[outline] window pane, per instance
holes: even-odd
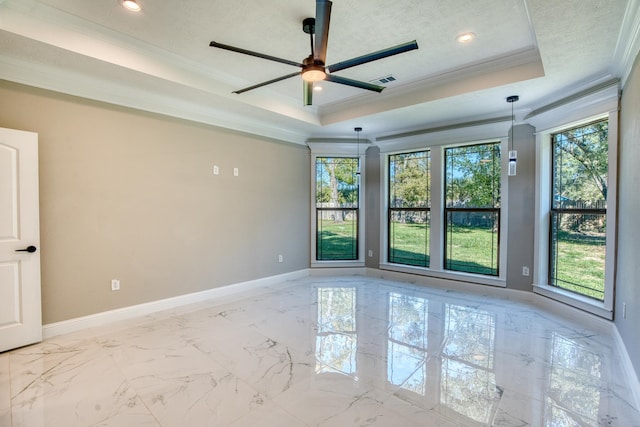
[[[600,300],[604,300],[605,248],[606,244],[605,231],[605,214],[559,213],[553,212],[552,218],[551,260],[552,285]]]
[[[553,208],[603,208],[607,198],[608,176],[608,127],[607,122],[603,121],[579,128],[569,130],[553,135]]]
[[[500,148],[498,143],[485,144],[449,148],[445,150],[446,172],[446,207],[481,208],[500,206]]]
[[[563,131],[552,136],[553,168],[550,232],[550,270],[549,284],[602,301],[604,297],[604,287],[606,244],[606,206],[608,183],[608,123],[606,120],[584,126]]]
[[[447,211],[445,243],[446,247],[445,268],[450,270],[497,276],[499,256],[498,245],[499,210],[486,211],[457,210],[455,211]]]
[[[426,267],[429,267],[429,252],[430,162],[430,151],[424,151],[398,154],[389,156],[389,222],[388,226],[389,240],[389,262]]]
[[[357,180],[358,159],[354,158],[332,158],[320,157],[316,159],[316,207],[349,207],[353,208],[358,207],[358,200],[359,186]]]
[[[317,209],[317,247],[316,256],[317,260],[354,260],[358,258],[358,245],[357,241],[358,221],[358,211],[351,209],[334,210],[328,209]]]
[[[498,142],[493,143],[447,148],[445,152],[445,220],[445,250],[444,269],[497,276],[499,272],[500,182],[500,147]]]
[[[430,180],[430,151],[422,151],[420,152],[408,153],[393,155],[389,157],[389,205],[393,208],[422,208],[430,206],[430,190],[429,186]]]
[[[359,183],[357,178],[358,164],[358,158],[343,158],[317,157],[316,162],[316,216],[317,220],[316,249],[316,260],[358,260],[358,221]]]
[[[428,211],[408,210],[391,210],[390,214],[389,231],[389,262],[425,267],[429,267],[429,257],[428,253],[430,232]]]

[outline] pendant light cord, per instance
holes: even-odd
[[[514,102],[511,102],[511,118],[512,122],[511,133],[511,145],[510,150],[513,150],[514,140]]]
[[[355,127],[354,130],[357,134],[357,168],[356,175],[359,175],[361,171],[360,170],[360,163],[359,144],[359,136],[362,129],[361,127]]]
[[[515,122],[514,107],[514,103],[520,100],[518,95],[513,95],[506,98],[506,101],[511,104],[511,116],[512,128],[511,126],[510,150],[513,151],[514,141],[514,128]]]

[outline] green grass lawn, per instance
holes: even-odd
[[[575,233],[563,231],[558,233],[557,249],[557,259],[554,270],[556,277],[556,286],[594,298],[600,300],[604,297],[605,238],[604,233],[596,234]]]
[[[496,241],[497,235],[486,229],[473,227],[455,227],[447,237],[447,258],[444,267],[451,270],[482,274],[497,275],[498,259]],[[409,224],[394,222],[391,229],[391,237],[390,262],[428,267],[429,257],[425,253],[429,246],[429,227],[424,224]]]
[[[352,220],[337,221],[329,220],[322,220],[318,225],[318,229],[319,237],[317,243],[317,256],[318,260],[353,260],[358,258],[356,241],[357,229],[357,223]]]
[[[604,262],[605,256],[604,235],[587,235],[579,233],[561,232],[559,236],[557,248],[556,286],[591,297],[602,300],[604,293]],[[493,275],[497,274],[497,264],[498,256],[494,240],[498,237],[488,229],[456,226],[448,236],[448,259],[445,267],[451,270]],[[391,231],[392,247],[389,254],[389,262],[425,267],[429,266],[429,255],[424,253],[429,249],[429,227],[422,224],[408,224],[396,222],[392,224]],[[320,236],[318,252],[323,254],[325,260],[336,259],[356,259],[355,224],[351,221],[336,222],[327,220],[319,224]]]
[[[406,224],[397,222],[393,222],[391,226],[391,235],[392,247],[389,254],[390,262],[417,266],[428,267],[430,259],[428,254],[429,246],[429,227],[425,224]]]

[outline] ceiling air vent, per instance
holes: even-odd
[[[370,83],[377,84],[385,84],[383,85],[389,84],[397,80],[396,79],[396,78],[391,75],[388,75],[383,77],[375,79],[370,81]]]

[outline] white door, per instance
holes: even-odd
[[[38,139],[35,133],[0,128],[0,352],[41,341],[42,335],[39,229],[38,162]]]

